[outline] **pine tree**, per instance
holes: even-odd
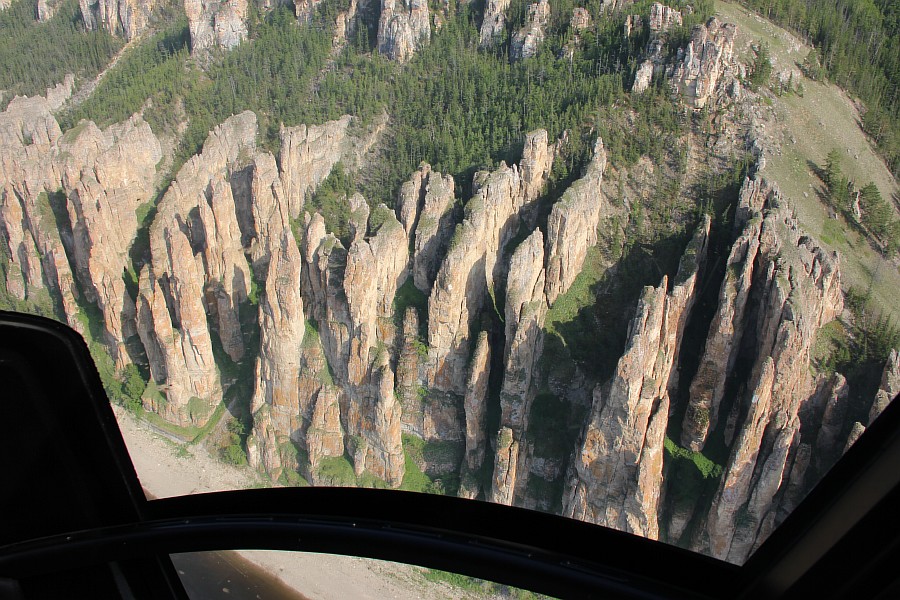
[[[838,149],[834,148],[827,154],[824,172],[824,182],[829,190],[834,193],[834,188],[842,178],[842,174],[840,166],[840,160],[841,156]]]

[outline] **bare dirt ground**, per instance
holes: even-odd
[[[844,290],[854,287],[866,291],[871,284],[875,307],[900,320],[900,301],[896,298],[900,285],[900,270],[896,261],[886,261],[853,224],[847,223],[842,217],[832,218],[830,209],[824,202],[824,186],[816,171],[824,166],[826,155],[836,147],[842,154],[841,168],[859,188],[872,181],[888,201],[900,188],[860,127],[860,114],[850,97],[835,85],[815,82],[802,76],[798,67],[810,49],[796,37],[738,5],[717,1],[715,6],[719,18],[739,26],[734,49],[737,55],[745,63],[752,61],[751,44],[768,43],[775,74],[792,69],[804,89],[803,96],[787,94],[780,97],[767,92],[766,101],[771,103],[774,120],[770,134],[775,143],[775,152],[767,157],[766,175],[775,181],[792,202],[803,227],[827,247],[840,253]]]
[[[266,551],[240,551],[240,555],[312,600],[343,600],[347,599],[374,600],[386,599],[411,600],[426,598],[485,598],[485,595],[473,595],[444,583],[432,582],[422,577],[423,569],[408,565],[351,557],[309,553]],[[118,422],[139,478],[144,488],[153,496],[162,497],[257,487],[265,484],[251,469],[231,466],[214,459],[202,446],[179,445],[156,433],[123,409],[114,406]]]

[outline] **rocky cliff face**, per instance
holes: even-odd
[[[130,41],[142,33],[148,25],[150,14],[158,3],[157,0],[144,1],[130,0],[79,0],[80,8],[85,27],[88,31],[101,29]]]
[[[36,17],[38,21],[43,22],[50,20],[55,14],[61,0],[38,0],[36,8]]]
[[[158,212],[150,231],[151,260],[141,273],[141,288],[138,306],[138,330],[148,354],[152,377],[166,392],[165,414],[179,424],[204,422],[221,396],[221,381],[213,350],[210,328],[217,331],[222,346],[232,361],[241,361],[244,351],[240,321],[241,304],[247,301],[252,275],[243,251],[235,201],[229,181],[231,174],[240,169],[243,156],[254,153],[257,124],[254,113],[246,112],[229,119],[213,131],[204,145],[203,151],[185,164],[158,206]]]
[[[548,303],[552,305],[559,295],[567,291],[581,271],[588,248],[596,244],[597,238],[596,232],[603,204],[600,191],[607,160],[602,140],[598,139],[595,145],[593,158],[584,177],[575,182],[552,209],[547,226],[547,269],[546,294]]]
[[[801,405],[815,393],[809,366],[810,348],[817,331],[842,310],[842,299],[837,257],[826,253],[800,231],[785,209],[777,189],[760,179],[746,182],[738,213],[740,222],[746,222],[744,233],[736,244],[745,245],[748,236],[757,239],[759,247],[752,262],[749,293],[756,310],[736,323],[737,332],[743,329],[745,359],[752,362],[744,393],[738,395],[738,400],[746,411],[746,417],[739,422],[728,462],[703,530],[694,546],[731,562],[742,562],[756,546],[764,540],[778,522],[778,505],[784,498],[790,482],[792,463],[803,454],[797,452]],[[705,422],[708,416],[702,410],[689,412],[688,425]],[[833,407],[822,418],[825,425],[820,431],[822,444],[827,443],[828,421],[834,418]],[[712,328],[709,336],[731,337],[731,328],[725,327],[723,334]],[[695,381],[691,388],[705,393],[711,386]],[[734,285],[727,276],[722,288]],[[727,296],[732,292],[724,290],[720,296]],[[697,377],[705,376],[702,367]]]
[[[139,116],[103,131],[86,120],[63,136],[51,112],[71,90],[71,79],[66,84],[47,91],[53,102],[40,98],[15,98],[0,116],[0,146],[2,150],[0,182],[0,233],[11,261],[6,278],[8,293],[21,300],[37,298],[44,289],[60,295],[68,323],[82,331],[82,301],[98,306],[103,316],[103,339],[119,368],[131,362],[124,346],[127,339],[135,334],[133,300],[127,291],[122,274],[129,263],[128,252],[138,230],[136,208],[152,199],[157,164],[162,157],[159,141]]]
[[[479,335],[471,363],[464,403],[465,417],[465,456],[461,470],[460,497],[471,498],[477,497],[481,491],[480,484],[477,475],[483,464],[486,448],[486,420],[488,387],[491,361],[489,338],[487,332],[482,331]]]
[[[532,377],[536,372],[543,345],[542,329],[548,307],[545,293],[544,242],[541,230],[535,230],[514,252],[510,261],[506,300],[506,330],[505,367],[500,397],[501,416],[500,421],[503,434],[511,436],[516,446],[524,449],[523,444],[530,407],[535,391],[532,386]],[[516,469],[520,459],[508,466],[504,465],[502,444],[498,442],[498,455],[495,464],[495,477],[491,497],[492,501],[510,504],[514,497],[516,483],[525,480],[517,476]],[[506,474],[501,473],[507,468],[511,471]]]
[[[185,0],[184,5],[189,24],[192,53],[202,53],[218,47],[228,50],[238,45],[247,37],[247,26],[246,22],[248,7],[247,0]]]
[[[545,30],[550,20],[550,5],[548,0],[541,0],[528,6],[525,26],[514,35],[510,42],[510,60],[520,60],[530,58],[536,55],[545,35]]]
[[[466,369],[470,348],[469,332],[482,307],[488,293],[495,293],[495,282],[504,275],[505,266],[498,260],[503,250],[518,228],[520,221],[520,211],[537,197],[552,160],[546,144],[546,131],[529,134],[521,169],[503,164],[495,172],[475,174],[475,196],[467,203],[465,218],[457,227],[449,244],[447,254],[438,272],[428,304],[428,337],[429,353],[427,374],[429,387],[461,396],[465,393]]]
[[[338,161],[349,151],[348,144],[347,129],[352,120],[348,115],[338,120],[315,126],[282,127],[280,134],[282,151],[280,159],[282,167],[282,184],[287,197],[291,217],[296,219],[300,216],[305,199],[327,176]]]
[[[60,154],[66,157],[62,164],[62,188],[67,198],[67,210],[72,236],[70,255],[87,301],[96,304],[102,313],[106,331],[106,344],[120,368],[130,361],[124,345],[126,340],[137,333],[134,321],[134,300],[126,289],[122,274],[130,264],[129,250],[136,236],[139,223],[135,213],[141,205],[151,201],[157,164],[162,158],[160,143],[145,122],[137,116],[128,121],[102,131],[91,122],[83,123],[75,134],[70,133],[60,140]]]
[[[430,40],[431,28],[428,4],[427,0],[382,0],[382,5],[378,28],[377,43],[378,51],[389,58],[401,62],[405,62],[420,48]]]
[[[686,48],[679,51],[675,66],[671,73],[672,86],[684,99],[689,106],[695,109],[701,109],[711,102],[720,90],[720,85],[724,80],[724,75],[732,60],[736,27],[731,24],[724,24],[713,18],[705,25],[699,25],[694,28],[690,42]]]
[[[695,300],[697,279],[705,261],[710,222],[708,217],[698,228],[683,257],[671,289],[665,276],[659,287],[645,287],[630,326],[625,351],[610,382],[594,389],[593,405],[582,443],[570,471],[563,498],[563,514],[656,539],[659,533],[658,514],[663,462],[663,440],[667,426],[673,373],[683,332]]]
[[[506,33],[506,25],[505,12],[509,6],[510,0],[488,0],[486,3],[482,23],[479,34],[481,47],[488,47],[500,39]]]
[[[663,32],[674,26],[682,25],[682,16],[680,12],[658,2],[651,6],[648,23],[649,29],[655,33]]]
[[[891,351],[884,370],[880,386],[870,411],[868,424],[871,425],[886,407],[900,392],[900,354],[896,349]]]

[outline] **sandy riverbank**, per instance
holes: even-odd
[[[426,581],[421,574],[421,569],[412,566],[343,556],[266,551],[240,551],[242,556],[312,600],[349,599],[387,599],[410,600],[424,598],[466,598],[471,596],[447,585]],[[216,461],[202,446],[179,446],[155,433],[124,410],[115,406],[117,419],[140,481],[147,491],[157,497],[162,497],[254,487],[259,484],[259,480],[250,468],[238,468]]]

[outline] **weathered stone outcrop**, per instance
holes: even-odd
[[[202,423],[208,414],[198,417],[202,410],[187,411],[189,400],[198,398],[193,404],[211,409],[220,399],[221,387],[213,353],[207,315],[217,329],[224,349],[235,362],[241,360],[244,351],[238,313],[250,290],[251,274],[241,246],[242,237],[229,178],[231,173],[239,169],[245,156],[254,154],[257,123],[254,113],[246,112],[230,118],[212,132],[201,153],[186,163],[158,206],[158,212],[150,231],[151,260],[142,273],[141,297],[138,308],[138,330],[149,356],[151,374],[158,385],[165,389],[167,418],[182,424],[189,420]],[[168,337],[170,329],[175,338]]]
[[[380,350],[374,360],[370,376],[369,393],[358,400],[348,403],[347,410],[348,432],[352,437],[356,448],[353,448],[354,465],[359,476],[363,469],[385,481],[392,487],[400,487],[405,470],[405,461],[402,444],[401,431],[401,407],[394,393],[394,376],[389,364],[389,358],[386,350]]]
[[[655,69],[654,61],[647,59],[641,64],[636,73],[631,92],[638,94],[642,93],[648,89],[652,81],[653,76]]]
[[[487,0],[485,7],[482,24],[480,30],[480,45],[483,47],[491,46],[502,38],[506,31],[506,25],[505,12],[509,6],[511,0]]]
[[[674,26],[682,24],[682,16],[680,12],[663,4],[657,2],[651,5],[648,23],[650,30],[655,33],[664,32]]]
[[[81,331],[78,286],[85,293],[82,299],[98,306],[103,314],[105,328],[103,338],[119,368],[130,362],[123,345],[126,339],[134,334],[134,303],[125,288],[122,272],[130,263],[128,252],[139,226],[135,214],[137,207],[152,198],[157,164],[161,157],[160,143],[139,116],[102,131],[91,122],[83,121],[64,136],[50,111],[61,106],[70,93],[73,81],[69,76],[64,83],[48,90],[49,101],[43,98],[15,98],[0,116],[0,237],[10,255],[6,289],[17,299],[35,299],[45,287],[60,296],[68,323]]]
[[[36,17],[38,21],[43,22],[50,20],[54,16],[61,0],[38,0],[36,8]]]
[[[625,9],[633,4],[633,0],[602,0],[600,8],[604,12],[614,13]]]
[[[0,0],[0,10],[4,10],[8,8],[13,0]]]
[[[347,130],[352,118],[346,115],[340,119],[313,126],[282,127],[280,132],[281,146],[280,164],[282,181],[288,200],[291,218],[297,219],[300,215],[307,195],[313,192],[328,175],[347,150],[348,143]]]
[[[197,54],[217,48],[231,49],[241,43],[247,36],[247,23],[248,5],[247,0],[184,0],[184,7],[189,26],[192,53]]]
[[[580,7],[574,7],[570,22],[570,27],[576,31],[581,31],[589,28],[591,24],[591,16],[587,9]]]
[[[698,110],[703,108],[713,100],[720,83],[724,80],[725,72],[732,60],[736,28],[733,24],[721,23],[713,17],[706,25],[698,25],[693,30],[691,40],[687,47],[679,51],[675,66],[671,74],[672,87],[684,98],[687,105]]]
[[[494,290],[496,280],[503,275],[505,265],[497,263],[501,253],[518,228],[522,208],[534,200],[539,188],[533,180],[528,186],[518,167],[501,163],[500,167],[490,174],[482,172],[475,175],[475,195],[467,202],[465,219],[457,227],[435,281],[429,301],[428,330],[429,353],[427,379],[429,387],[461,396],[465,393],[466,373],[470,348],[469,333],[474,320],[479,314],[489,290]],[[526,141],[527,156],[523,156],[523,164],[535,156],[553,157],[539,144],[530,144]],[[550,169],[536,169],[534,164],[527,172],[544,173]],[[536,141],[547,137],[536,134],[531,134]]]
[[[759,215],[766,201],[766,191],[758,180],[747,180],[741,190],[735,224],[735,228],[742,231],[732,246],[726,265],[726,274],[719,292],[717,310],[711,324],[699,366],[690,388],[690,400],[683,424],[681,442],[683,446],[694,451],[702,451],[709,432],[716,427],[719,417],[719,410],[728,377],[733,371],[745,326],[745,312],[747,308],[760,244],[759,238],[762,225],[761,218],[750,219],[751,214]]]
[[[157,163],[162,159],[161,145],[148,125],[137,116],[128,121],[102,131],[91,122],[84,122],[60,140],[62,188],[67,197],[67,210],[72,236],[70,260],[74,265],[87,301],[96,304],[103,314],[106,345],[119,368],[130,362],[125,347],[125,341],[137,333],[134,322],[134,300],[126,289],[122,274],[130,265],[129,251],[140,224],[135,214],[139,206],[152,200]]]
[[[486,418],[488,383],[490,372],[491,351],[487,332],[482,331],[479,335],[471,363],[464,402],[465,420],[465,455],[461,470],[460,497],[471,499],[477,497],[481,490],[476,474],[481,468],[485,457],[486,443]]]
[[[420,346],[419,335],[419,320],[417,310],[413,307],[408,307],[404,316],[402,336],[402,344],[396,370],[397,392],[402,408],[402,427],[404,432],[424,438],[424,400],[419,393],[419,350]]]
[[[510,59],[515,61],[530,58],[536,55],[545,36],[545,30],[550,20],[550,7],[549,0],[540,0],[528,6],[525,26],[514,35],[510,42]]]
[[[524,440],[530,410],[535,391],[532,384],[543,348],[543,326],[548,307],[544,291],[545,281],[543,235],[537,228],[515,251],[510,260],[505,309],[506,338],[504,375],[500,396],[501,417],[500,426],[509,431],[520,449],[525,449]],[[492,497],[512,501],[516,496],[516,490],[503,488],[504,482],[511,482],[523,485],[527,480],[527,474],[514,472],[506,477],[496,472]],[[519,457],[511,468],[524,468],[527,462],[524,457]],[[504,469],[504,458],[498,454],[495,463],[495,469]]]
[[[542,338],[541,331],[548,306],[544,293],[545,280],[543,238],[542,232],[538,228],[516,249],[510,260],[505,309],[506,343],[504,355],[505,369],[500,398],[501,404],[501,426],[512,428],[515,439],[520,439],[524,430],[532,393],[531,383],[542,348]]]
[[[430,292],[440,264],[454,231],[453,211],[454,197],[454,179],[449,175],[442,175],[436,172],[429,172],[424,199],[415,231],[414,244],[413,267],[414,284],[420,290],[426,293]]]
[[[547,261],[546,294],[548,304],[552,305],[558,296],[566,292],[582,269],[588,248],[597,243],[597,228],[603,204],[601,189],[603,174],[606,167],[607,158],[602,140],[598,138],[595,144],[594,155],[585,175],[566,190],[560,200],[554,205],[548,220],[547,231]]]
[[[595,389],[592,409],[582,444],[571,467],[563,499],[563,514],[654,539],[658,536],[658,510],[662,479],[663,445],[670,403],[669,394],[674,385],[673,373],[682,336],[696,297],[696,282],[705,260],[710,223],[708,218],[701,223],[686,250],[670,292],[668,278],[664,277],[661,286],[645,288],[630,326],[625,351],[610,382]]]
[[[46,101],[51,111],[57,111],[64,106],[73,93],[75,81],[74,75],[70,73],[65,76],[64,81],[59,83],[54,86],[46,88]]]
[[[389,58],[400,62],[404,62],[429,41],[431,33],[430,17],[427,0],[381,0],[382,5],[378,28],[377,41],[378,51]]]
[[[275,247],[270,259],[264,293],[259,306],[260,349],[256,364],[256,387],[250,408],[254,413],[265,404],[278,408],[289,408],[294,414],[302,414],[302,405],[311,399],[299,397],[298,381],[300,374],[300,358],[305,330],[305,319],[300,288],[301,261],[299,251],[289,230],[282,234],[280,243]]]
[[[756,307],[753,315],[745,313],[744,337],[752,330],[752,367],[746,382],[746,392],[737,397],[749,411],[740,425],[726,468],[706,521],[706,527],[694,546],[718,558],[740,563],[759,545],[777,524],[778,495],[790,483],[792,451],[800,425],[799,410],[802,403],[815,392],[809,367],[810,349],[817,331],[839,313],[843,306],[837,257],[826,253],[801,232],[785,208],[777,190],[763,180],[747,181],[744,190],[756,185],[758,192],[751,195],[765,200],[765,213],[753,206],[754,202],[742,203],[738,211],[738,221],[747,223],[744,233],[757,231],[759,245],[751,281],[751,301]]]
[[[130,41],[139,35],[146,29],[151,14],[159,0],[79,0],[80,8],[85,28],[90,31],[102,29],[113,35],[119,36]]]
[[[302,23],[307,23],[311,21],[314,15],[316,7],[319,5],[322,0],[295,0],[294,3],[295,13],[298,19]]]
[[[403,226],[407,236],[411,236],[416,228],[420,210],[424,203],[428,180],[431,170],[430,164],[423,163],[410,179],[402,184],[397,203],[398,218]]]
[[[504,427],[498,432],[496,442],[496,458],[491,492],[489,498],[491,502],[507,505],[513,505],[513,493],[516,488],[517,463],[519,454],[519,443],[515,440],[511,429]]]
[[[353,385],[360,385],[368,371],[370,350],[380,343],[392,345],[393,335],[383,335],[387,332],[379,326],[379,318],[389,319],[393,314],[392,303],[397,290],[408,275],[408,240],[402,226],[390,210],[382,205],[375,209],[384,219],[377,232],[368,241],[358,240],[352,244],[348,253],[343,287],[349,309],[351,342],[348,368],[349,380]]]
[[[883,372],[881,383],[876,395],[869,413],[869,419],[868,424],[871,425],[888,405],[900,392],[900,353],[894,348],[890,353]]]
[[[624,38],[630,38],[632,34],[643,28],[643,18],[639,15],[633,14],[627,16],[623,27]]]

